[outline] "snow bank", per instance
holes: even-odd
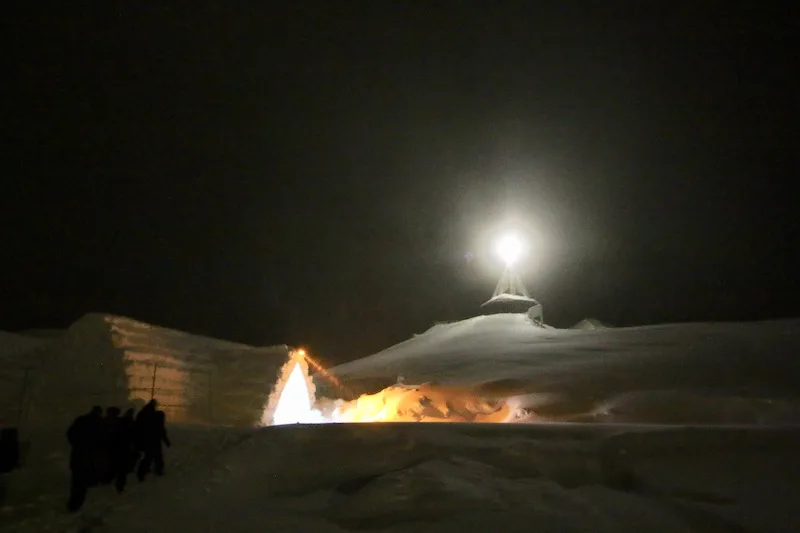
[[[800,424],[800,401],[780,399],[742,397],[689,391],[635,391],[614,397],[601,403],[590,415],[581,415],[572,420],[621,423],[694,424],[702,423],[737,424]]]
[[[125,505],[91,508],[76,522],[91,525],[94,533],[201,531],[326,531],[459,532],[466,530],[502,532],[534,531],[661,532],[687,531],[702,532],[758,531],[768,533],[797,532],[800,524],[794,503],[800,495],[800,472],[795,452],[800,443],[800,431],[791,429],[641,427],[579,424],[511,425],[424,424],[327,425],[274,427],[258,430],[201,468],[190,468],[117,499]]]

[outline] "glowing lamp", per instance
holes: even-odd
[[[507,267],[511,267],[520,257],[523,253],[523,245],[520,239],[515,235],[506,235],[497,242],[496,248],[496,252],[502,261],[503,260]]]

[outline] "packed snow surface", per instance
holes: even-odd
[[[277,531],[340,532],[348,531],[444,533],[470,531],[515,532],[519,531],[624,533],[689,531],[699,533],[749,532],[794,533],[800,530],[796,501],[800,494],[799,430],[790,428],[681,427],[587,424],[340,424],[280,426],[236,433],[189,431],[175,432],[166,477],[133,484],[128,492],[117,496],[109,486],[92,490],[84,510],[74,517],[63,512],[67,473],[50,480],[51,494],[36,499],[28,512],[15,499],[0,516],[3,532],[80,531],[99,533],[202,531],[251,532]]]
[[[62,428],[31,436],[32,454],[23,468],[0,478],[6,499],[0,506],[0,530],[12,532],[69,531],[104,533],[197,531],[420,532],[442,533],[470,531],[604,532],[795,533],[800,530],[796,502],[800,495],[800,426],[793,425],[798,386],[799,320],[740,324],[686,324],[590,331],[535,328],[524,315],[492,315],[439,326],[379,354],[333,369],[348,389],[380,390],[396,383],[398,375],[409,383],[430,383],[523,402],[533,410],[532,419],[622,420],[629,423],[427,424],[347,424],[291,425],[259,429],[169,427],[174,446],[167,451],[167,477],[133,484],[122,496],[105,486],[91,491],[86,507],[76,516],[63,512],[68,484],[67,448]],[[665,421],[672,425],[631,423]]]

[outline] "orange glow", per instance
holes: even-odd
[[[349,392],[336,377],[330,373],[303,348],[291,350],[290,359],[285,366],[264,415],[263,423],[276,425],[298,422],[314,423],[323,422],[354,423],[389,422],[446,422],[501,423],[512,419],[515,410],[503,400],[488,400],[475,395],[470,389],[427,384],[413,386],[400,384],[389,387],[375,394],[363,395],[352,401],[322,399],[318,402],[315,398],[313,384],[307,374],[309,367],[338,387],[341,392]]]
[[[308,364],[312,367],[326,379],[333,384],[339,388],[343,388],[343,386],[336,376],[331,374],[317,361],[309,355],[306,351],[301,349],[296,352],[297,354],[302,356]]]
[[[482,399],[465,390],[427,384],[414,387],[408,386],[393,386],[373,395],[364,395],[353,401],[341,404],[334,413],[334,421],[359,423],[368,422],[464,422],[497,423],[506,421],[510,418],[512,410],[505,402],[490,402]]]

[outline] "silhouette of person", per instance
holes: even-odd
[[[0,507],[3,507],[6,496],[6,479],[4,475],[19,467],[20,456],[18,428],[2,428],[0,431]]]
[[[19,437],[17,428],[2,428],[0,431],[0,473],[7,473],[18,467],[20,458],[19,443]]]
[[[121,410],[116,407],[109,407],[106,412],[106,417],[104,421],[106,425],[108,468],[104,482],[109,484],[112,480],[117,491],[122,493],[125,487],[130,467],[132,446],[131,439],[131,434],[128,430],[126,421],[119,416]]]
[[[138,480],[143,481],[152,466],[156,475],[160,476],[164,474],[164,464],[162,443],[171,448],[171,444],[166,431],[166,417],[164,412],[156,409],[157,404],[155,400],[151,400],[139,413],[136,420],[138,438],[143,455],[137,470]]]
[[[97,461],[100,482],[103,484],[109,484],[114,480],[115,474],[113,461],[119,438],[119,417],[120,409],[112,406],[107,408],[105,415],[102,420],[103,424],[103,428]]]
[[[153,416],[157,409],[157,400],[151,399],[148,403],[143,406],[135,418],[135,424],[137,433],[137,437],[141,438],[143,427],[147,425],[148,421],[152,421]]]
[[[125,475],[129,474],[133,472],[139,459],[140,454],[138,448],[135,425],[134,408],[129,408],[120,419],[123,436],[127,451],[127,459],[125,465]]]
[[[143,437],[148,429],[147,427],[152,424],[153,419],[157,404],[157,401],[153,399],[143,406],[135,418],[134,425],[134,443],[135,449],[140,453],[143,449]]]
[[[68,508],[70,512],[77,511],[84,503],[89,487],[97,485],[98,481],[97,461],[98,455],[101,451],[103,436],[103,430],[102,407],[94,406],[89,413],[77,417],[67,430],[67,438],[71,447],[70,458],[71,481]]]

